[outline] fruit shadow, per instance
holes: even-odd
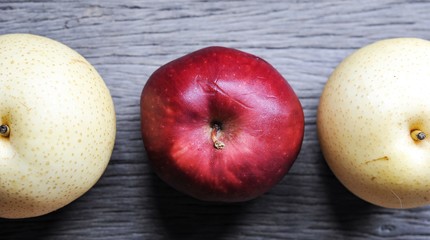
[[[218,203],[206,202],[195,199],[177,191],[165,183],[153,173],[152,176],[152,192],[154,195],[154,202],[156,218],[159,219],[163,234],[167,235],[168,239],[185,239],[189,240],[198,239],[212,240],[221,239],[225,236],[230,234],[243,216],[251,202],[238,203]]]
[[[31,218],[21,219],[4,219],[0,218],[0,239],[12,239],[17,240],[24,239],[41,240],[45,239],[49,236],[53,235],[58,224],[61,220],[61,215],[60,210],[43,216]]]
[[[374,224],[374,213],[380,212],[381,208],[368,203],[354,195],[345,187],[342,184],[334,175],[321,154],[320,153],[319,165],[321,174],[325,176],[322,183],[328,204],[332,219],[331,219],[335,225],[336,230],[345,237],[344,239],[350,238],[352,233],[357,232],[371,232]]]

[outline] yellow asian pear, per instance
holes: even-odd
[[[104,82],[93,66],[74,50],[56,41],[44,37],[28,34],[8,34],[0,36],[0,218],[23,218],[43,215],[63,207],[88,191],[98,180],[105,170],[110,159],[115,140],[116,124],[114,106],[110,93]]]
[[[430,98],[428,92],[430,88],[430,41],[413,38],[397,38],[382,40],[359,49],[340,63],[329,78],[322,94],[318,110],[317,125],[322,152],[330,168],[337,177],[352,193],[373,204],[389,208],[412,208],[430,204],[430,135]]]

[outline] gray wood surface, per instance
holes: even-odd
[[[0,239],[89,239],[232,239],[430,239],[430,207],[408,210],[390,210],[370,205],[352,195],[338,182],[326,165],[320,151],[316,133],[316,112],[320,94],[330,73],[341,60],[357,48],[380,39],[394,37],[417,37],[430,39],[430,1],[370,1],[282,1],[278,0],[264,1],[167,1],[109,0],[101,1],[70,0],[60,1],[38,0],[1,0],[0,5],[0,34],[19,32],[39,34],[58,40],[77,50],[92,63],[103,77],[111,91],[117,110],[118,130],[116,144],[110,165],[96,186],[85,195],[63,209],[42,217],[23,220],[0,220]],[[301,153],[290,172],[281,183],[260,198],[245,203],[224,205],[200,202],[175,191],[158,179],[149,168],[140,134],[139,98],[142,88],[151,73],[161,65],[184,54],[212,44],[237,48],[264,58],[278,69],[294,88],[304,107],[306,122],[305,138]]]

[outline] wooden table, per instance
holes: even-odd
[[[0,220],[0,239],[83,239],[87,240],[140,239],[383,239],[430,239],[430,207],[407,210],[390,210],[371,205],[354,196],[341,185],[328,168],[321,154],[316,133],[316,112],[321,92],[330,73],[341,60],[356,49],[379,39],[394,37],[417,37],[430,39],[430,1],[333,1],[229,1],[225,0],[213,1],[123,0],[87,1],[83,0],[63,1],[37,0],[29,1],[5,0],[0,2],[0,34],[19,32],[39,34],[61,41],[78,51],[92,63],[103,77],[111,91],[117,110],[117,140],[111,161],[103,177],[88,193],[63,209],[41,217],[23,220]],[[306,120],[305,138],[300,156],[287,176],[268,193],[250,202],[226,205],[200,202],[175,191],[159,179],[150,169],[140,134],[139,100],[141,91],[149,76],[159,66],[184,54],[211,45],[219,45],[236,48],[263,57],[280,71],[296,91],[304,108]]]

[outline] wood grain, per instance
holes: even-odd
[[[380,39],[392,37],[417,37],[430,39],[430,1],[363,1],[273,1],[166,1],[110,0],[100,1],[68,0],[60,1],[38,0],[2,0],[0,4],[0,34],[19,32],[39,34],[58,40],[77,50],[93,64],[105,80],[113,96],[117,112],[118,129],[115,149],[108,169],[95,187],[82,197],[59,211],[42,217],[22,220],[0,220],[0,239],[86,239],[210,239],[389,239],[430,239],[430,208],[426,207],[410,210],[393,210],[376,207],[366,203],[349,193],[335,178],[326,165],[320,152],[316,131],[316,112],[320,94],[330,73],[341,60],[357,48]],[[140,134],[139,98],[142,88],[151,73],[159,66],[184,54],[212,44],[241,49],[264,58],[282,73],[298,94],[304,108],[306,120],[306,133],[301,153],[289,174],[274,188],[263,196],[250,202],[228,205],[199,202],[175,191],[159,180],[149,168]]]

